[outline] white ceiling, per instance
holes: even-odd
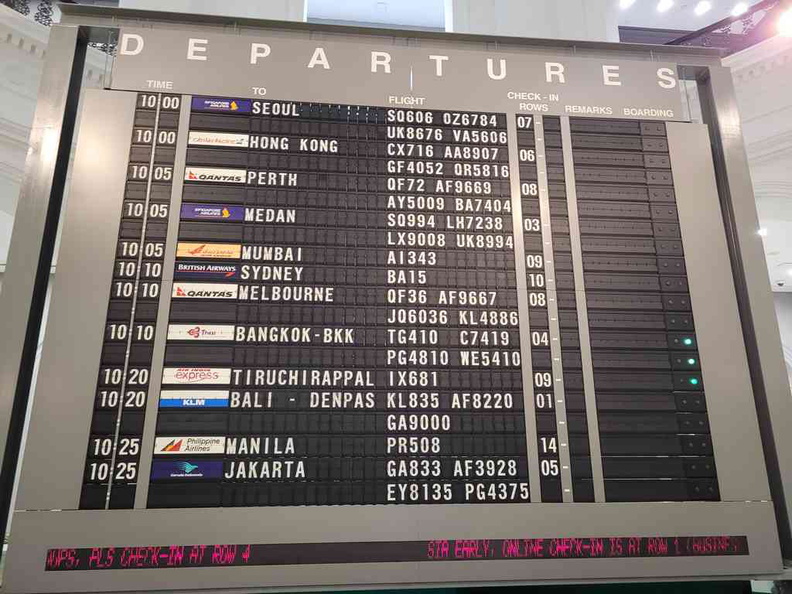
[[[700,0],[675,0],[672,8],[665,12],[661,13],[656,10],[659,0],[636,0],[631,8],[624,10],[619,10],[619,25],[639,27],[690,30],[698,30],[729,16],[733,8],[737,4],[737,0],[710,0],[712,7],[709,11],[700,16],[695,15],[694,9]],[[761,0],[746,0],[750,6]],[[618,0],[613,1],[618,5]]]
[[[307,0],[307,15],[309,20],[320,20],[349,21],[361,23],[376,23],[412,27],[424,27],[445,30],[445,0]]]
[[[441,30],[445,28],[445,0],[307,0],[308,20],[321,20],[348,21],[362,23],[379,23],[400,26],[437,28]],[[637,0],[629,9],[623,10],[618,9],[619,0],[612,0],[618,12],[618,25],[652,28],[691,30],[700,29],[729,16],[738,0],[711,0],[712,8],[706,13],[700,16],[695,15],[694,9],[700,0],[674,0],[674,6],[666,12],[661,13],[656,10],[658,0]],[[749,6],[761,0],[747,0]],[[518,2],[530,2],[533,0],[511,0]]]

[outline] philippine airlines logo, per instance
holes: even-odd
[[[249,148],[249,134],[244,134],[213,132],[201,132],[189,131],[188,144],[192,146],[209,146],[232,147]]]
[[[159,404],[160,408],[225,408],[229,406],[230,394],[228,390],[162,390],[160,394],[160,400]]]
[[[233,340],[234,336],[234,325],[212,325],[170,324],[168,330],[168,340],[201,340],[216,341]]]
[[[213,264],[198,262],[177,262],[174,271],[174,276],[176,280],[187,279],[207,279],[228,280],[238,278],[239,272],[239,266],[235,264]]]
[[[178,242],[176,256],[181,257],[209,258],[230,259],[239,259],[241,256],[241,244],[220,244],[206,243]]]
[[[210,283],[174,283],[172,297],[177,298],[208,299],[236,299],[238,295],[238,286],[234,284]]]
[[[252,101],[247,99],[233,99],[209,97],[194,97],[192,100],[192,109],[198,111],[208,111],[234,113],[250,113],[251,109]]]
[[[220,183],[245,183],[248,170],[238,169],[210,168],[187,167],[185,171],[185,181],[213,182]]]
[[[230,384],[231,378],[231,368],[225,368],[183,367],[166,367],[163,371],[162,384],[187,384],[210,385],[226,385]]]
[[[151,476],[152,480],[173,479],[210,479],[221,478],[223,469],[223,462],[219,460],[198,461],[186,460],[177,461],[167,460],[153,460]]]
[[[199,220],[222,221],[244,221],[244,207],[228,205],[218,205],[191,203],[183,203],[180,212],[182,220]]]
[[[196,436],[194,437],[156,437],[155,442],[154,455],[189,454],[225,454],[225,437],[210,437]]]

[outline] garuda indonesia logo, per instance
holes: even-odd
[[[198,468],[198,465],[195,465],[188,462],[181,462],[177,464],[178,469],[186,474],[190,474]]]

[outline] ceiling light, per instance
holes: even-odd
[[[623,10],[629,9],[635,2],[637,0],[620,0],[620,8]]]
[[[766,237],[768,234],[768,232],[766,228],[760,228],[757,232],[757,234],[763,237]]]
[[[739,16],[745,13],[749,8],[747,2],[738,2],[731,11],[731,15],[735,17]]]
[[[674,0],[659,0],[656,8],[658,12],[665,12],[672,8],[674,4]]]
[[[778,21],[778,31],[780,35],[792,37],[792,7],[781,14],[781,16]]]
[[[701,0],[695,7],[694,11],[697,16],[701,16],[707,12],[712,8],[712,3],[707,0]]]

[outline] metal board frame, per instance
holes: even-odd
[[[679,534],[722,533],[725,527],[749,535],[751,558],[632,559],[627,569],[622,560],[562,561],[564,581],[675,577],[735,576],[749,573],[770,575],[780,570],[774,532],[765,529],[774,522],[761,464],[756,464],[759,443],[755,433],[745,452],[731,462],[733,450],[717,457],[720,477],[731,468],[753,474],[743,484],[725,485],[730,502],[683,504],[609,504],[598,506],[596,515],[591,513],[591,504],[543,504],[532,513],[527,506],[519,506],[519,521],[515,521],[516,505],[447,506],[448,512],[438,519],[435,506],[389,506],[385,517],[375,517],[380,511],[369,508],[332,508],[332,515],[321,508],[270,509],[265,522],[279,537],[276,541],[310,542],[362,539],[465,538],[557,535],[559,521],[580,527],[568,536],[616,536],[607,522],[628,522],[638,533],[650,535],[675,531]],[[14,540],[8,556],[8,591],[56,591],[65,587],[104,592],[117,588],[120,576],[128,575],[123,589],[166,588],[176,579],[186,588],[204,588],[210,571],[229,587],[244,588],[263,583],[282,588],[297,583],[306,586],[442,583],[488,583],[505,578],[515,583],[553,579],[540,561],[524,567],[506,562],[412,564],[408,573],[398,564],[376,568],[370,565],[295,567],[229,569],[219,568],[194,572],[176,568],[166,572],[121,572],[64,574],[43,574],[44,546],[115,546],[121,544],[194,544],[206,541],[207,533],[216,542],[269,542],[258,527],[262,522],[262,509],[225,509],[213,518],[204,510],[162,510],[67,513],[35,510],[65,509],[62,489],[53,489],[53,457],[59,456],[60,448],[49,448],[45,455],[31,452],[24,470],[18,510]],[[764,374],[764,389],[757,390],[756,363],[750,366],[754,392],[771,393],[767,408],[776,428],[792,417],[781,405],[784,396],[789,400],[788,386],[780,385],[773,339],[779,340],[772,309],[756,314],[754,302],[745,303],[744,283],[750,287],[756,301],[771,300],[769,285],[746,281],[735,274],[736,298],[741,308],[743,337],[746,317],[759,319],[763,332],[754,338],[745,337],[749,362],[756,357],[757,345],[762,344],[759,372]],[[716,149],[715,167],[722,201],[732,197],[723,191],[723,177],[743,192],[748,175],[741,138],[734,134],[733,94],[722,79],[729,72],[718,67],[713,52],[685,52],[676,47],[667,54],[687,64],[706,64],[720,82],[712,87],[714,96],[725,95],[726,106],[715,104],[714,112],[730,133],[722,157]],[[67,7],[66,18],[91,24],[85,33],[107,39],[107,26],[148,17],[161,22],[169,20],[160,13],[142,15],[137,11],[110,11]],[[722,208],[729,239],[730,227],[738,228],[745,237],[755,230],[755,207],[752,200],[742,199],[739,209]],[[639,46],[623,48],[615,44],[574,44],[544,41],[536,44],[564,51],[582,49],[594,55],[633,52],[645,55],[648,50]],[[763,264],[763,255],[746,251],[731,251],[731,264],[724,258],[717,269],[735,268],[735,258],[742,263]],[[687,254],[699,231],[680,207],[680,220]],[[474,508],[485,513],[491,532],[482,536],[470,512]],[[42,238],[29,223],[18,219],[14,232],[15,239],[29,235]],[[44,398],[37,403],[33,426],[53,414]],[[763,425],[764,446],[777,446],[781,437]],[[228,19],[194,17],[203,26],[226,27]],[[177,539],[164,532],[164,517],[180,526]],[[755,413],[748,394],[741,395],[742,412],[752,418]],[[774,487],[774,502],[785,509],[787,488],[779,492],[777,481]],[[786,477],[792,468],[779,460],[770,473]],[[96,350],[76,348],[88,360],[97,361]],[[739,344],[725,356],[744,360]],[[720,428],[745,418],[733,412]],[[29,475],[38,485],[43,491],[24,487]],[[69,55],[49,58],[57,64],[70,62]],[[37,167],[54,167],[42,158],[34,161]],[[7,285],[20,276],[9,268]],[[704,367],[708,387],[715,376]],[[719,138],[724,134],[711,127],[709,131]],[[126,137],[122,157],[126,160],[128,141]],[[695,310],[697,322],[707,316]],[[691,282],[691,295],[701,294]],[[747,377],[739,363],[736,374]],[[86,435],[81,435],[80,449],[84,449]],[[46,202],[48,195],[39,192],[38,197]],[[77,412],[81,404],[71,402]],[[299,530],[293,529],[299,516]]]

